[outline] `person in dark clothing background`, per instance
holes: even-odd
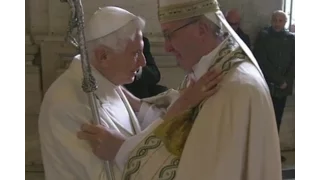
[[[271,26],[263,29],[259,34],[257,38],[255,43],[253,52],[260,66],[269,87],[274,107],[276,118],[278,131],[279,131],[286,102],[288,96],[292,94],[295,74],[295,35],[284,28],[287,21],[287,15],[282,11],[275,11],[272,15]],[[284,161],[284,157],[280,158]]]
[[[161,76],[160,72],[151,53],[150,43],[148,39],[149,38],[143,37],[144,44],[144,48],[143,51],[146,61],[146,66],[142,67],[136,76],[134,81],[133,83],[124,85],[124,87],[134,95],[139,98],[145,98],[149,97],[154,96],[167,90],[168,88],[164,86],[156,84],[160,81]]]
[[[231,9],[227,11],[225,15],[227,21],[234,30],[238,35],[244,42],[249,48],[251,48],[251,44],[249,36],[245,33],[243,31],[240,27],[241,17],[241,16],[237,9]]]

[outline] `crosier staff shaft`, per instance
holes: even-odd
[[[88,53],[86,47],[85,41],[84,26],[84,15],[83,8],[81,0],[67,0],[70,6],[71,10],[71,16],[69,22],[69,31],[68,29],[66,40],[68,40],[80,51],[82,67],[83,75],[82,89],[88,95],[89,103],[91,110],[94,122],[94,124],[100,124],[100,116],[98,111],[96,98],[94,92],[98,89],[97,84],[95,79],[92,74],[91,67],[89,63],[88,57]],[[109,163],[109,162],[104,161],[107,173],[107,180],[114,180],[113,171]],[[74,28],[77,32],[77,36],[75,39],[72,35]]]

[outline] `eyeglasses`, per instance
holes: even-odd
[[[177,28],[170,32],[164,32],[163,34],[165,39],[167,40],[171,40],[171,38],[173,34],[174,33],[192,24],[197,22],[199,19],[194,19],[196,20],[193,20]]]

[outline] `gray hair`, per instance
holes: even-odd
[[[92,41],[86,42],[87,46],[88,52],[89,57],[92,57],[93,50],[99,46],[102,45],[106,46],[116,52],[123,52],[125,49],[127,45],[129,40],[134,40],[136,35],[137,30],[141,30],[142,32],[145,27],[145,22],[142,18],[137,16],[137,17],[129,22],[125,25],[119,29],[105,36],[98,39]]]
[[[224,37],[224,33],[221,28],[205,16],[203,15],[201,16],[199,16],[201,22],[202,22],[208,25],[212,31],[213,35],[218,37],[222,38]]]
[[[270,18],[274,18],[274,16],[279,15],[283,15],[285,18],[286,23],[288,19],[288,15],[283,11],[281,10],[277,10],[272,13],[272,17]]]

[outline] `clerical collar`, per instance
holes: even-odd
[[[98,88],[95,92],[95,93],[99,98],[102,101],[107,101],[107,95],[112,91],[113,91],[120,87],[116,85],[111,82],[106,78],[97,70],[92,66],[91,65],[92,74],[96,81],[98,86]],[[82,82],[83,77],[82,66],[80,56],[81,55],[76,55],[73,60],[71,64],[69,69],[73,71],[78,78],[81,77],[81,84]],[[79,88],[82,88],[80,85]]]
[[[219,51],[222,45],[228,38],[227,38],[222,42],[214,49],[206,55],[202,56],[202,57],[198,63],[194,65],[192,69],[193,71],[188,76],[193,79],[195,80],[199,80],[199,78],[207,72],[211,64],[212,65],[215,61],[216,59],[214,58],[215,56]]]

